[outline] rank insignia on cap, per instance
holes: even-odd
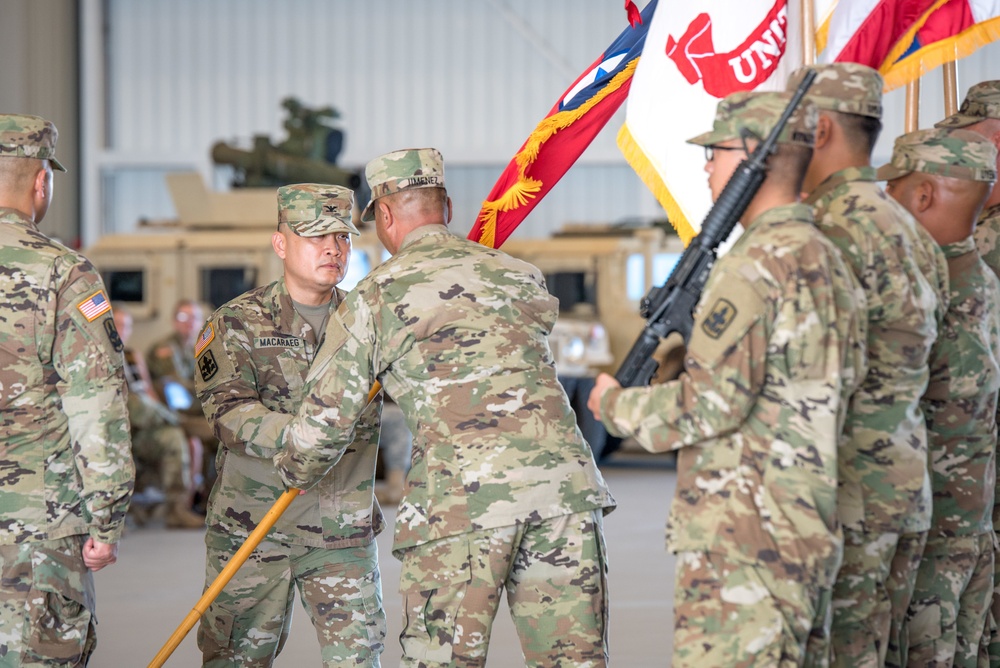
[[[99,290],[76,306],[89,323],[111,310],[111,305],[106,296],[103,290]]]
[[[719,298],[702,324],[702,330],[710,337],[714,339],[718,339],[731,323],[737,314],[737,309],[731,302],[723,298]]]
[[[218,370],[218,365],[211,350],[209,350],[205,355],[198,360],[198,367],[202,377],[202,380],[207,382],[209,380],[215,375]]]
[[[213,323],[208,323],[204,329],[196,342],[194,351],[196,358],[214,338],[215,334]]]

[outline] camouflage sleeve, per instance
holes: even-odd
[[[608,390],[601,398],[602,423],[616,436],[634,436],[643,447],[653,452],[667,451],[690,445],[734,431],[743,423],[764,383],[768,334],[764,316],[766,304],[752,287],[740,276],[719,272],[705,291],[697,311],[684,371],[678,379],[652,387]]]
[[[61,397],[73,443],[77,473],[81,478],[84,512],[90,524],[90,535],[100,543],[117,543],[121,536],[126,513],[134,483],[134,466],[131,453],[130,430],[126,403],[127,387],[123,371],[122,343],[114,327],[112,315],[101,280],[89,263],[65,267],[63,286],[57,286],[56,332],[52,350],[53,365],[59,375],[57,390]]]
[[[350,292],[328,324],[324,342],[307,376],[303,403],[297,415],[283,433],[284,450],[274,458],[275,465],[287,486],[306,489],[318,481],[336,464],[355,437],[355,424],[369,403],[369,393],[375,382],[373,363],[376,348],[373,318],[359,291]]]
[[[256,457],[272,458],[280,447],[280,435],[285,426],[292,419],[291,415],[268,409],[262,402],[257,387],[256,370],[251,354],[253,337],[237,314],[224,308],[214,314],[199,337],[196,346],[195,387],[206,417],[220,441],[231,450]]]

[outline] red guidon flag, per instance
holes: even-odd
[[[652,20],[627,102],[626,121],[618,136],[618,144],[627,160],[661,203],[673,225],[686,244],[697,232],[711,205],[702,148],[685,144],[686,140],[711,128],[717,102],[730,93],[753,90],[784,90],[788,75],[802,64],[800,3],[783,0],[715,0],[711,3],[662,0]]]
[[[502,174],[483,204],[469,238],[491,247],[499,247],[573,164],[626,98],[657,0],[650,0],[641,13],[641,24],[626,27],[617,38],[569,88],[541,122],[536,127]]]
[[[828,19],[822,22],[817,33],[817,45],[820,62],[859,62],[880,70],[885,80],[885,89],[890,90],[915,80],[933,68],[964,57],[985,45],[1000,38],[1000,0],[841,0],[833,8]]]

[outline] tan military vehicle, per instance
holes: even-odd
[[[124,303],[134,317],[133,347],[142,350],[172,331],[173,306],[182,298],[195,299],[204,303],[209,312],[249,289],[271,282],[282,275],[282,263],[272,250],[270,240],[277,221],[276,188],[244,188],[221,193],[209,191],[198,173],[178,173],[167,176],[168,185],[178,216],[178,220],[147,224],[137,233],[107,235],[83,252],[101,272],[112,301]],[[348,290],[383,259],[385,252],[372,229],[368,227],[354,243],[349,270],[341,286]]]
[[[582,431],[600,460],[608,441],[604,427],[594,420],[586,405],[596,375],[602,371],[614,373],[645,325],[639,313],[640,302],[652,286],[663,284],[683,252],[683,245],[676,235],[666,233],[661,227],[627,227],[580,225],[565,227],[552,238],[536,240],[507,240],[502,249],[539,267],[545,275],[549,291],[560,299],[560,316],[550,340],[560,379],[570,397]]]
[[[182,298],[200,300],[211,311],[247,290],[280,277],[283,266],[269,244],[277,219],[276,188],[242,188],[223,193],[209,191],[198,173],[180,173],[167,177],[178,220],[144,224],[139,232],[105,236],[84,252],[102,273],[112,301],[123,303],[134,316],[133,346],[142,351],[171,331],[174,305]],[[549,290],[560,299],[560,316],[550,340],[560,378],[572,399],[582,430],[599,457],[608,435],[585,406],[598,371],[614,372],[643,328],[638,305],[653,284],[663,284],[684,248],[677,237],[655,227],[625,228],[585,225],[569,226],[550,239],[508,240],[502,249],[539,267],[545,275]],[[388,256],[370,226],[354,243],[349,272],[341,286],[348,290]]]

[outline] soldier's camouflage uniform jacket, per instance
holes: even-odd
[[[377,378],[403,411],[413,438],[413,459],[396,522],[394,551],[465,532],[551,518],[615,505],[555,375],[554,363],[547,339],[557,315],[557,300],[546,292],[540,271],[503,253],[457,237],[440,225],[426,225],[407,234],[396,256],[379,266],[349,294],[328,327],[327,339],[310,372],[303,407],[285,433],[286,451],[275,459],[290,485],[307,486],[337,461],[352,438],[353,424]],[[354,374],[336,373],[329,369],[354,368]]]
[[[758,216],[714,267],[697,308],[683,375],[677,380],[650,388],[610,389],[601,398],[601,416],[607,428],[620,435],[633,434],[647,450],[662,451],[678,448],[678,479],[667,527],[668,547],[677,552],[708,552],[723,555],[732,561],[801,574],[800,583],[831,587],[841,558],[842,536],[837,518],[837,460],[849,398],[865,373],[864,296],[836,248],[815,229],[809,207],[796,204],[776,207]]]
[[[321,343],[305,319],[295,311],[283,278],[273,283],[247,292],[215,311],[196,343],[197,363],[195,374],[196,387],[207,416],[221,442],[218,457],[218,479],[211,492],[206,521],[210,530],[241,537],[249,535],[286,488],[271,461],[281,446],[279,436],[285,424],[302,402],[305,377]],[[276,542],[322,548],[338,548],[369,544],[385,525],[373,491],[381,400],[377,399],[364,410],[358,429],[340,464],[304,495],[296,498],[277,522],[267,538]],[[352,366],[329,368],[330,375],[354,375]],[[345,293],[336,287],[330,310],[342,301]]]
[[[974,536],[992,531],[992,514],[995,486],[995,464],[997,436],[996,413],[1000,374],[1000,282],[980,258],[971,237],[963,241],[942,246],[949,265],[950,305],[930,357],[930,382],[921,404],[926,418],[930,443],[932,485],[934,494],[932,535],[941,537]]]
[[[979,253],[984,262],[996,272],[1000,270],[1000,202],[984,209],[980,214],[974,236]]]
[[[3,470],[0,486],[0,544],[11,544],[88,534],[99,542],[118,543],[134,482],[121,341],[115,329],[109,302],[98,272],[83,256],[43,236],[32,221],[12,209],[0,209],[0,396],[0,466]]]
[[[1000,203],[983,209],[979,217],[974,235],[978,252],[984,263],[992,270],[994,274],[1000,277]],[[994,519],[994,527],[1000,528],[1000,457],[997,461],[998,472],[996,478],[996,483]],[[1000,559],[998,559],[998,573],[1000,573]],[[1000,576],[997,581],[1000,585]]]
[[[813,191],[805,202],[813,206],[818,227],[836,244],[861,284],[867,300],[869,372],[851,402],[847,430],[851,434],[840,465],[839,507],[844,528],[877,532],[911,533],[929,530],[932,517],[926,426],[919,403],[928,382],[927,358],[947,306],[947,267],[941,250],[905,209],[882,191],[876,182],[874,167],[844,169],[831,175]]]

